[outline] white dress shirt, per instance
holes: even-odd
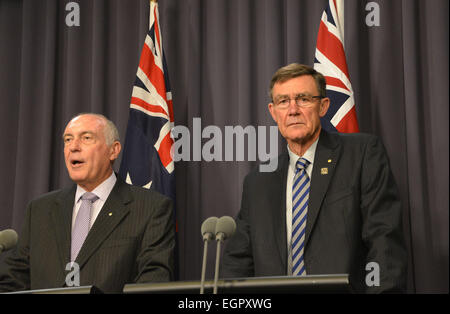
[[[90,224],[89,228],[91,228],[113,188],[117,180],[116,176],[114,172],[112,172],[111,176],[103,182],[92,191],[91,192],[97,195],[99,199],[95,201],[92,205]],[[75,199],[72,218],[72,228],[73,228],[79,209],[81,205],[81,197],[86,191],[81,187],[77,184],[77,191],[76,189]]]
[[[293,180],[295,175],[296,163],[298,159],[302,157],[308,160],[310,163],[306,170],[310,180],[314,163],[314,158],[318,140],[318,138],[308,149],[303,156],[299,156],[292,152],[288,146],[289,160],[289,164],[287,176],[286,195],[286,222],[287,240],[288,264],[287,274],[292,276],[292,246],[291,242],[292,232],[292,192]]]

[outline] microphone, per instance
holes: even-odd
[[[216,217],[208,217],[202,224],[201,229],[201,233],[203,237],[204,245],[202,268],[201,279],[200,294],[204,294],[204,286],[205,278],[206,266],[206,262],[208,243],[209,241],[214,239],[215,237],[215,233],[216,225],[218,218]]]
[[[234,234],[236,228],[236,224],[233,218],[228,216],[223,216],[216,222],[215,236],[217,243],[216,259],[215,270],[215,274],[213,294],[217,294],[217,285],[219,273],[220,253],[220,249],[222,241],[223,242]]]
[[[17,244],[18,240],[18,237],[17,232],[11,229],[7,229],[5,230],[0,232],[0,253],[1,253],[8,250],[12,248]]]

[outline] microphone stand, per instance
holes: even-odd
[[[207,259],[206,261],[207,254],[208,242],[213,239],[214,239],[215,235],[215,231],[216,225],[218,218],[216,217],[209,217],[209,218],[205,220],[202,224],[201,229],[201,233],[203,237],[204,245],[203,259],[202,266],[201,280],[200,289],[200,294],[204,294],[204,287]]]
[[[224,233],[220,233],[216,236],[217,242],[216,259],[215,270],[215,274],[213,290],[213,294],[217,294],[218,286],[219,269],[220,259],[221,247],[221,243],[223,240]]]
[[[205,234],[204,239],[203,261],[202,264],[201,281],[200,290],[200,294],[204,294],[205,272],[206,274],[206,261],[208,245],[208,241],[210,240],[211,236],[211,234]]]

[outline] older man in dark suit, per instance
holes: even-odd
[[[70,177],[76,184],[70,188],[51,192],[30,202],[27,210],[25,222],[17,247],[0,268],[0,291],[10,291],[34,289],[53,288],[76,285],[94,285],[104,292],[121,292],[125,283],[167,281],[173,279],[174,247],[174,229],[172,201],[154,191],[128,185],[115,175],[112,166],[121,149],[117,130],[113,123],[100,114],[81,114],[72,119],[67,126],[63,134],[65,163]]]
[[[272,103],[267,106],[288,146],[288,152],[279,156],[278,169],[272,173],[252,172],[246,177],[244,183],[241,208],[237,218],[237,230],[226,246],[221,273],[224,277],[271,276],[289,275],[298,276],[317,274],[337,274],[348,273],[354,292],[365,292],[404,291],[406,283],[406,256],[401,225],[401,208],[395,183],[389,167],[389,161],[382,144],[377,137],[363,134],[331,134],[321,129],[320,118],[326,114],[330,101],[326,96],[326,82],[322,75],[310,67],[298,64],[292,64],[278,70],[272,79],[271,86]],[[373,265],[378,265],[379,280],[366,282],[367,269],[374,270]]]

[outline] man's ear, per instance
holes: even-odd
[[[113,161],[118,158],[119,155],[121,150],[121,145],[119,141],[114,141],[110,148],[111,150],[110,160]]]
[[[269,103],[268,106],[269,111],[274,121],[277,123],[276,114],[275,116],[274,109],[275,111],[274,105],[273,103]]]
[[[321,101],[319,111],[319,115],[321,118],[324,117],[327,112],[329,108],[330,103],[330,99],[328,97],[321,99]]]

